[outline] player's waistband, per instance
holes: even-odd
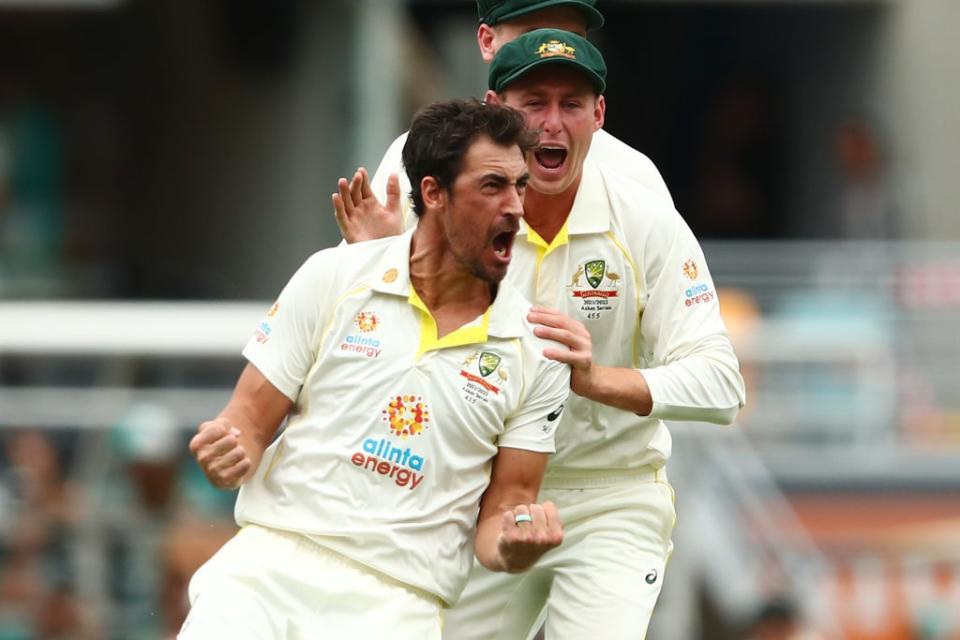
[[[551,469],[544,475],[543,488],[558,489],[568,489],[602,487],[642,482],[668,482],[666,468],[649,465],[632,469],[598,469],[592,470],[557,468]]]

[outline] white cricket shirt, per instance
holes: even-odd
[[[554,475],[663,466],[671,454],[671,438],[663,420],[730,423],[745,401],[745,390],[737,361],[719,313],[716,291],[700,246],[666,193],[658,173],[656,182],[641,162],[616,171],[617,159],[627,158],[616,139],[597,131],[583,167],[582,179],[567,223],[549,246],[522,222],[507,277],[528,299],[539,305],[556,308],[583,322],[591,333],[594,361],[600,365],[641,370],[651,391],[654,411],[646,418],[571,394],[557,437],[557,451],[549,463],[546,482]],[[401,171],[399,153],[405,134],[388,151],[374,180],[377,198],[385,199],[386,173]]]
[[[678,420],[729,423],[744,402],[744,388],[737,360],[720,317],[716,291],[701,250],[691,231],[670,203],[631,178],[604,170],[588,159],[584,163],[581,182],[567,222],[549,245],[522,222],[507,277],[525,296],[541,305],[555,308],[582,322],[591,333],[594,362],[606,366],[638,369],[643,373],[653,400],[652,415],[644,417],[571,394],[557,438],[557,452],[551,459],[548,475],[572,471],[628,469],[664,465],[671,454],[671,439],[663,420]]]
[[[471,565],[472,540],[480,498],[488,484],[491,463],[500,446],[552,453],[556,426],[569,389],[569,367],[544,359],[542,351],[553,343],[535,337],[525,316],[530,304],[508,283],[501,284],[495,301],[481,317],[438,340],[435,323],[408,280],[411,231],[399,237],[324,250],[312,256],[291,279],[242,353],[277,387],[296,403],[283,433],[267,450],[253,478],[242,486],[236,507],[237,520],[308,534],[326,547],[452,603],[459,596]]]

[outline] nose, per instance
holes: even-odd
[[[507,198],[504,207],[504,214],[518,218],[523,216],[523,188],[516,186],[515,188],[506,190],[507,194]]]
[[[553,134],[559,132],[562,127],[562,122],[560,108],[558,104],[551,104],[546,110],[543,116],[543,122],[542,127],[545,132]]]

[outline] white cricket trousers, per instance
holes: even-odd
[[[644,637],[663,582],[664,569],[672,549],[671,535],[675,521],[674,496],[663,469],[647,469],[613,475],[593,473],[547,478],[538,499],[555,501],[564,524],[564,540],[561,546],[545,554],[530,571],[518,574],[492,573],[475,562],[466,589],[457,604],[444,615],[443,640],[523,640],[533,637],[545,620],[546,640],[640,640]]]
[[[295,640],[384,638],[440,640],[441,635],[441,603],[439,598],[403,584],[332,551],[302,535],[248,524],[193,575],[189,585],[190,611],[178,635],[178,640]]]

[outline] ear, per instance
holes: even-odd
[[[596,98],[594,113],[594,121],[595,131],[600,129],[603,127],[605,120],[605,99],[603,95],[601,95]]]
[[[503,104],[498,94],[492,90],[488,90],[484,96],[484,102],[488,104],[495,105],[499,105]]]
[[[421,179],[420,187],[425,209],[424,213],[429,210],[442,209],[445,205],[445,198],[446,194],[444,190],[433,176],[426,176]]]
[[[477,34],[477,40],[484,63],[490,63],[493,59],[496,52],[495,43],[496,35],[492,27],[486,24],[481,24],[478,29]]]

